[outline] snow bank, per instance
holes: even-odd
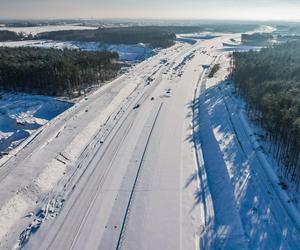
[[[122,102],[136,89],[138,83],[132,82],[132,83],[121,89],[121,91],[116,95],[112,101],[105,109],[100,115],[96,116],[94,120],[90,122],[86,128],[77,135],[74,139],[67,147],[64,152],[68,157],[71,161],[75,161],[88,143],[90,142],[92,138],[98,130],[100,125],[104,124],[107,119],[117,108],[121,106]]]
[[[46,167],[44,171],[42,173],[34,182],[36,184],[40,191],[45,193],[50,191],[56,185],[63,175],[66,169],[66,163],[61,160],[57,159],[53,159]]]
[[[1,213],[0,220],[0,241],[7,233],[17,220],[21,219],[29,206],[29,204],[21,194],[15,194],[0,210],[0,215]]]

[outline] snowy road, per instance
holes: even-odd
[[[218,88],[227,72],[228,57],[222,48],[224,42],[239,35],[224,35],[208,40],[202,40],[193,45],[179,43],[138,65],[129,72],[104,87],[52,121],[38,132],[35,139],[0,167],[0,229],[1,249],[10,248],[14,244],[16,248],[35,249],[259,249],[269,246],[273,249],[294,249],[299,242],[299,235],[293,224],[286,211],[277,198],[258,163],[246,133],[236,130],[234,124],[241,129],[240,120],[233,115],[234,104],[230,105],[230,98]],[[208,66],[220,61],[223,68],[212,81],[207,79]],[[260,171],[262,177],[254,179]]]
[[[187,139],[190,133],[191,112],[189,104],[192,100],[195,86],[203,70],[202,64],[208,64],[212,61],[212,57],[202,53],[203,43],[214,43],[210,41],[200,43],[195,46],[190,46],[157,72],[154,80],[139,98],[139,108],[130,107],[121,120],[90,161],[86,171],[78,181],[59,216],[53,221],[44,223],[42,227],[30,240],[26,246],[33,249],[40,245],[44,249],[98,249],[141,249],[145,248],[154,249],[194,249],[198,244],[198,233],[199,223],[196,218],[201,218],[201,212],[195,203],[194,193],[198,190],[196,181],[190,187],[186,185],[189,179],[195,172],[194,158],[191,144]],[[214,42],[221,45],[220,38]]]
[[[166,189],[166,195],[170,193],[169,198],[152,195],[150,199],[162,200],[161,204],[169,205],[176,203],[174,214],[169,218],[177,218],[170,226],[171,231],[180,229],[181,217],[177,215],[184,212],[179,207],[181,198],[194,202],[194,193],[197,188],[196,184],[186,192],[190,197],[182,197],[180,185],[191,175],[189,171],[181,173],[182,161],[186,159],[191,172],[195,171],[190,145],[185,141],[191,121],[185,117],[189,111],[187,105],[192,99],[194,87],[202,71],[202,64],[209,64],[212,58],[203,52],[208,45],[217,43],[221,46],[221,39],[215,41],[202,41],[194,45],[179,43],[138,65],[129,72],[72,107],[42,128],[32,137],[6,159],[0,170],[1,185],[0,194],[0,236],[2,248],[7,248],[16,243],[18,247],[40,245],[43,238],[43,244],[65,244],[63,248],[82,244],[89,233],[92,225],[99,229],[94,231],[98,235],[95,240],[102,234],[105,240],[97,242],[89,241],[93,247],[115,238],[123,223],[137,223],[128,219],[130,213],[124,218],[125,207],[118,208],[127,205],[134,210],[134,200],[140,188],[140,181],[144,176],[144,171],[154,170],[149,176],[160,185],[149,183],[148,185],[156,187],[162,186],[162,190]],[[137,170],[136,166],[142,157],[143,159],[133,194],[133,198],[129,200]],[[118,223],[110,234],[109,222],[111,216],[119,211],[118,216],[112,216]],[[150,136],[149,127],[153,125],[153,121],[159,106],[160,112],[156,119],[156,124],[163,124],[154,126]],[[152,156],[159,145],[164,145],[159,155]],[[127,226],[118,237],[130,234]],[[96,215],[101,217],[94,221],[94,217],[89,215],[104,210]],[[60,233],[54,229],[59,227],[66,228]],[[193,239],[197,233],[193,231],[189,234]],[[136,213],[142,215],[147,211],[142,210]],[[132,109],[139,102],[140,108]],[[145,179],[143,186],[152,179]],[[193,230],[199,228],[186,225]],[[49,219],[57,215],[57,219]],[[92,224],[85,221],[93,220]],[[148,145],[146,151],[145,139]],[[40,234],[48,237],[39,237]],[[160,214],[162,221],[164,215]],[[186,205],[186,209],[192,205]],[[177,113],[175,107],[179,108]]]

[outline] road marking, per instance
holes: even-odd
[[[163,105],[163,103],[161,103],[159,107],[158,111],[155,117],[153,124],[152,124],[150,132],[141,158],[137,172],[134,182],[132,190],[130,194],[129,200],[127,206],[124,217],[117,244],[116,249],[120,249],[121,244],[122,242],[123,236],[125,232],[126,228],[126,223],[128,214],[131,204],[133,197],[133,196],[141,170],[148,147],[152,134],[158,118]]]

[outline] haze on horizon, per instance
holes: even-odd
[[[87,0],[28,0],[24,1],[16,0],[0,0],[0,19],[11,18],[17,19],[58,18],[141,18],[184,19],[218,19],[241,20],[300,20],[299,16],[300,10],[300,2],[297,0],[254,0],[250,1],[238,0],[183,0],[174,0],[170,1],[164,0]]]

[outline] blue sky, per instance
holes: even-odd
[[[277,19],[286,19],[291,20],[300,19],[300,0],[204,0],[124,0],[0,0],[0,18],[95,18],[167,18],[198,19],[258,19],[262,20]]]

